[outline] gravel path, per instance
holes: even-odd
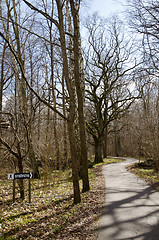
[[[133,174],[126,170],[125,166],[136,161],[135,159],[127,158],[125,162],[118,163],[107,165],[103,167],[103,173],[105,178],[106,186],[106,190],[105,203],[102,215],[99,222],[98,229],[98,240],[129,240],[133,239],[142,240],[159,240],[159,192],[157,192],[148,185],[142,180],[137,177]]]

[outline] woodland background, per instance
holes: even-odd
[[[88,165],[101,162],[109,155],[120,156],[132,156],[153,161],[155,168],[159,171],[159,52],[159,4],[158,0],[137,0],[128,1],[125,14],[126,20],[122,20],[116,15],[106,19],[102,18],[96,13],[84,19],[80,11],[81,8],[87,10],[87,2],[76,0],[43,0],[39,1],[13,0],[0,0],[0,168],[2,172],[21,172],[32,171],[35,178],[43,178],[45,186],[51,174],[57,171],[61,172],[71,168],[74,193],[74,203],[81,202],[80,193],[79,178],[82,178],[82,187],[84,192],[89,190]],[[24,184],[22,180],[19,183],[21,198],[24,198]]]

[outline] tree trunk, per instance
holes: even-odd
[[[68,120],[68,128],[69,134],[70,148],[71,152],[72,168],[72,176],[73,180],[74,196],[74,204],[76,204],[80,202],[81,200],[80,194],[79,181],[79,176],[78,174],[79,170],[78,165],[79,167],[77,152],[77,147],[76,142],[75,133],[73,125],[74,125],[72,120],[73,120],[71,116],[70,117]]]
[[[63,161],[67,168],[68,168],[68,155],[67,140],[67,124],[65,120],[63,122],[63,132],[64,130],[63,135]],[[63,95],[62,99],[63,103],[63,114],[66,118],[66,109],[65,100],[65,96],[64,81],[64,73],[62,76],[62,91]]]
[[[20,190],[20,198],[23,199],[25,198],[24,191],[24,184],[23,179],[19,179],[18,182]],[[23,173],[23,163],[21,155],[21,153],[18,159],[18,167],[19,173]]]
[[[100,138],[95,138],[94,136],[95,150],[95,156],[94,163],[97,163],[95,164],[103,162],[102,153],[102,142]]]
[[[33,147],[32,140],[30,137],[29,142],[29,154],[28,152],[29,156],[29,159],[31,162],[32,167],[33,171],[33,178],[38,179],[40,179],[40,175],[36,159],[34,150]]]
[[[120,156],[121,145],[120,142],[120,138],[117,133],[116,135],[115,133],[115,156],[118,157]]]
[[[2,56],[1,65],[1,72],[0,87],[0,138],[2,134],[1,124],[2,118],[2,105],[3,95],[4,79],[4,63],[5,57],[6,45],[6,41],[4,44]],[[0,156],[1,154],[1,143],[0,145]]]
[[[107,136],[108,134],[107,127],[106,125],[104,132],[103,146],[103,158],[107,158],[107,138],[108,140]]]
[[[82,172],[83,188],[83,192],[89,191],[90,187],[89,188],[88,168],[87,150],[86,141],[85,123],[84,112],[84,108],[83,103],[84,105],[84,99],[83,97],[81,84],[82,84],[80,73],[80,64],[79,53],[80,53],[79,49],[80,39],[79,20],[79,6],[78,6],[71,0],[70,1],[72,14],[73,18],[74,28],[74,72],[75,80],[76,90],[78,101],[78,120],[79,124],[80,140],[81,154]]]
[[[81,201],[79,184],[78,175],[78,163],[77,148],[75,134],[74,126],[75,114],[75,99],[74,92],[69,75],[69,71],[68,60],[66,50],[66,45],[65,36],[64,25],[62,9],[61,1],[57,0],[56,0],[58,13],[59,23],[59,27],[58,25],[60,36],[60,40],[62,53],[63,63],[63,71],[66,83],[66,84],[70,99],[69,106],[69,114],[67,122],[68,123],[68,127],[70,146],[71,153],[72,167],[73,186],[74,190],[74,203],[76,204],[80,202]]]

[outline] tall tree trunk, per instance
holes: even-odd
[[[78,159],[77,148],[75,134],[74,125],[72,117],[70,116],[68,119],[68,124],[69,138],[71,154],[72,166],[72,176],[73,180],[74,196],[74,204],[76,204],[80,202],[81,200],[80,194],[79,179],[79,170],[78,165],[79,167]],[[71,114],[72,110],[70,113]]]
[[[56,108],[56,101],[55,90],[54,73],[54,56],[53,52],[52,35],[52,24],[51,22],[50,29],[50,41],[51,59],[50,58],[51,62],[51,77],[50,77],[52,90],[52,94],[54,106],[55,110]],[[61,165],[60,151],[59,142],[57,134],[57,127],[56,129],[57,123],[56,124],[57,118],[57,114],[55,111],[53,114],[53,127],[54,133],[53,131],[55,143],[56,155],[56,164],[59,166],[60,170],[62,166]],[[53,16],[53,10],[52,12],[52,18]]]
[[[19,156],[18,159],[18,169],[20,173],[23,173],[23,160],[21,154],[21,152],[20,143],[17,144],[18,156]],[[23,199],[25,198],[24,191],[24,184],[23,179],[19,179],[18,181],[20,190],[20,198]]]
[[[1,66],[1,70],[0,87],[0,138],[2,135],[2,130],[1,126],[2,116],[2,110],[3,106],[2,104],[3,98],[3,94],[4,80],[5,82],[4,75],[4,71],[5,55],[7,47],[7,43],[5,42],[4,42],[2,54]],[[8,31],[9,33],[9,8],[7,14],[7,19],[6,18],[4,22],[4,19],[2,15],[2,12],[3,6],[1,2],[0,3],[0,15],[3,26],[3,27],[7,33]],[[1,156],[1,143],[0,145],[0,158]],[[7,23],[5,22],[7,21]],[[6,26],[5,24],[6,23]]]
[[[3,48],[2,58],[1,63],[1,71],[0,86],[0,138],[2,134],[1,122],[2,120],[2,105],[3,95],[4,79],[4,65],[5,55],[6,47],[6,43],[5,41]],[[1,153],[1,143],[0,145],[0,155]]]
[[[66,50],[66,45],[65,36],[64,25],[62,9],[61,1],[60,0],[56,0],[58,13],[59,23],[59,27],[58,25],[60,36],[60,40],[62,53],[63,63],[63,71],[70,99],[69,106],[69,114],[67,122],[68,124],[68,129],[70,145],[71,154],[72,166],[73,187],[74,189],[74,203],[76,204],[80,202],[81,200],[80,194],[80,190],[78,176],[78,168],[77,148],[75,134],[74,126],[75,114],[75,99],[73,87],[72,87],[70,78],[69,77],[69,71],[67,55]]]
[[[50,152],[50,143],[51,139],[50,132],[50,109],[48,106],[46,115],[46,126],[45,133],[46,131],[45,146],[45,152],[46,150],[45,154],[44,159],[45,157],[44,170],[44,186],[48,185],[47,184],[48,174],[48,164]],[[50,103],[51,94],[51,90],[49,88],[48,93],[48,102]],[[48,82],[48,76],[47,65],[46,67],[46,74],[45,78]]]
[[[84,114],[84,108],[83,103],[84,105],[84,99],[83,97],[81,83],[82,85],[80,70],[80,60],[79,56],[80,52],[79,49],[80,39],[79,20],[79,5],[75,4],[73,0],[70,0],[71,9],[73,18],[74,26],[74,72],[76,89],[78,101],[78,120],[79,124],[80,140],[81,154],[82,172],[83,188],[83,192],[88,191],[89,191],[90,187],[89,188],[88,168],[87,150],[86,141],[85,121]]]
[[[63,135],[63,152],[64,150],[63,157],[63,161],[66,165],[67,168],[68,166],[68,156],[67,141],[67,124],[65,120],[63,122],[63,132],[64,130]],[[63,104],[63,114],[66,118],[66,111],[65,100],[65,96],[64,81],[64,73],[62,76],[62,88],[63,98],[62,96],[63,100],[62,98]]]

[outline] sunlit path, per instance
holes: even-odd
[[[159,193],[153,189],[142,180],[138,178],[134,175],[126,170],[125,165],[135,161],[134,159],[127,159],[126,162],[108,165],[103,167],[103,172],[105,177],[106,185],[106,192],[105,203],[102,215],[100,219],[98,232],[99,230],[98,240],[128,240],[132,239],[143,240],[157,240],[159,235]]]

